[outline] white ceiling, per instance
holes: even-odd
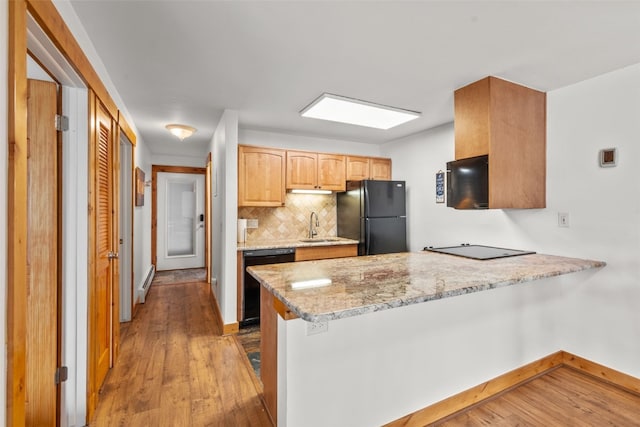
[[[84,1],[70,1],[93,43],[142,137],[154,154],[188,154],[205,153],[223,109],[237,110],[241,128],[270,130],[379,144],[449,122],[453,119],[453,90],[491,74],[546,92],[620,68],[640,62],[640,2],[587,1],[469,1],[375,2],[353,1]],[[422,118],[386,131],[302,118],[298,112],[323,92],[327,92],[422,112]],[[163,128],[174,121],[196,127],[199,131],[182,145]]]

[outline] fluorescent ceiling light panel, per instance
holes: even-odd
[[[382,105],[356,99],[349,98],[332,94],[324,93],[309,105],[302,110],[300,114],[304,117],[320,119],[386,130],[420,117],[420,113]]]

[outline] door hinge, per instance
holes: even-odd
[[[67,131],[69,128],[69,119],[67,116],[61,115],[56,115],[55,118],[55,126],[57,131]]]
[[[62,367],[57,368],[55,374],[55,384],[59,384],[66,381],[68,378],[68,368],[65,366],[60,366]]]

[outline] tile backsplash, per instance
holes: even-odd
[[[324,195],[318,195],[296,194],[286,193],[285,206],[275,208],[253,207],[238,207],[238,219],[258,219],[258,229],[247,229],[247,241],[299,239],[308,237],[310,213],[314,211],[319,215],[319,227],[317,227],[318,237],[334,237],[337,233],[336,194]]]

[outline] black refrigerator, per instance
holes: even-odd
[[[337,194],[337,233],[339,237],[348,238],[359,241],[358,250],[358,255],[369,255],[402,252],[406,252],[407,248],[406,239],[406,190],[404,181],[393,181],[364,180],[360,181],[348,181],[346,191]]]

